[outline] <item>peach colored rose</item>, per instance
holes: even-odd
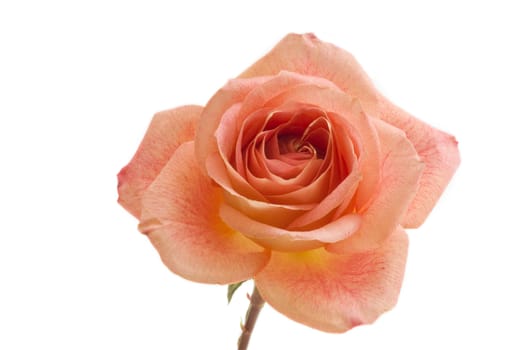
[[[379,315],[395,305],[403,278],[408,243],[404,228],[417,228],[431,211],[459,164],[457,144],[454,138],[420,121],[390,102],[378,92],[352,55],[337,47],[319,40],[313,34],[297,35],[291,34],[237,78],[230,81],[214,95],[205,107],[187,106],[159,113],[154,118],[135,156],[119,175],[119,202],[140,221],[139,229],[148,236],[166,265],[176,274],[197,282],[228,284],[253,278],[263,298],[278,311],[303,324],[329,332],[342,332],[361,324],[373,322]]]

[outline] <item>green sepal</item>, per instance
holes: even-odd
[[[227,294],[228,303],[230,303],[233,296],[236,290],[246,281],[242,281],[242,282],[231,284],[228,285],[228,289]]]

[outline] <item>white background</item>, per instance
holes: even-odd
[[[196,1],[33,1],[1,1],[0,12],[0,349],[234,349],[239,330],[238,325],[247,305],[247,285],[229,307],[225,299],[226,287],[194,284],[169,273],[146,238],[136,231],[136,220],[116,204],[116,174],[132,157],[152,116],[157,111],[188,103],[205,104],[211,94],[265,53],[288,32],[310,32],[353,53],[378,86],[393,101],[420,118],[458,137],[463,163],[434,212],[420,229],[410,231],[410,252],[403,289],[397,307],[370,326],[359,327],[343,335],[326,334],[294,323],[266,306],[261,314],[250,349],[526,349],[526,204],[527,96],[526,10],[517,1],[413,2],[290,1],[238,2],[220,0],[207,3]]]

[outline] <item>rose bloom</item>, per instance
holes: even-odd
[[[162,112],[155,115],[135,156],[119,174],[119,203],[140,221],[139,230],[149,238],[170,270],[189,280],[206,283],[231,284],[252,278],[265,301],[278,311],[296,321],[326,332],[343,332],[355,326],[372,322],[396,304],[404,273],[408,242],[404,229],[420,226],[434,206],[459,164],[459,155],[455,138],[424,123],[393,104],[378,91],[351,54],[310,34],[302,35],[289,34],[266,55],[218,91],[205,106],[185,106]]]

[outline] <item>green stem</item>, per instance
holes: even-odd
[[[261,310],[265,303],[255,284],[252,294],[250,298],[250,304],[246,314],[246,317],[244,325],[242,325],[242,332],[238,341],[238,350],[247,350],[251,335],[257,320],[259,314]]]

